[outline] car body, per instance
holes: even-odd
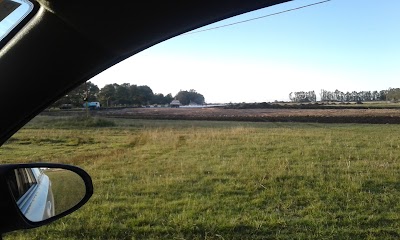
[[[24,216],[30,221],[37,222],[53,217],[55,214],[55,204],[50,178],[39,168],[18,168],[9,173],[10,186],[18,206]]]

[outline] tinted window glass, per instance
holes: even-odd
[[[23,168],[19,169],[16,169],[7,177],[15,181],[10,181],[16,183],[11,186],[10,185],[11,190],[17,201],[35,184],[37,183],[34,175],[30,169],[28,168]]]

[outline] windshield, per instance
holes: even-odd
[[[270,15],[310,4],[313,1],[295,1],[252,12],[199,29],[192,34],[182,35],[157,45],[136,55],[92,79],[100,88],[111,83],[131,83],[150,86],[154,92],[174,95],[180,91],[194,89],[205,96],[207,103],[225,103],[290,101],[289,93],[301,91],[314,91],[319,101],[321,90],[333,91],[338,90],[342,92],[378,91],[397,87],[400,58],[400,36],[397,30],[399,3],[394,1],[359,1],[332,1],[275,15]],[[201,32],[201,30],[217,27],[227,25],[223,27]],[[252,21],[246,21],[254,18],[259,18]]]
[[[397,30],[400,22],[400,1],[344,0],[315,2],[298,0],[245,14],[178,36],[139,53],[94,77],[61,98],[29,123],[0,149],[1,161],[15,162],[24,160],[67,163],[81,167],[91,174],[95,188],[94,196],[79,212],[42,229],[8,235],[17,238],[144,239],[395,239],[399,237],[400,217],[400,85],[400,34]]]

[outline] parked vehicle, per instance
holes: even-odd
[[[99,109],[100,107],[100,103],[98,102],[87,102],[83,104],[84,109],[85,108],[88,107],[90,109]]]

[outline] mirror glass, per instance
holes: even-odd
[[[79,175],[69,170],[58,168],[18,168],[11,171],[7,174],[7,179],[10,189],[19,208],[24,216],[29,220],[33,222],[40,222],[64,212],[76,206],[84,197],[86,193],[86,188],[85,183]]]
[[[0,41],[16,26],[31,12],[33,8],[33,4],[26,0],[0,0]]]

